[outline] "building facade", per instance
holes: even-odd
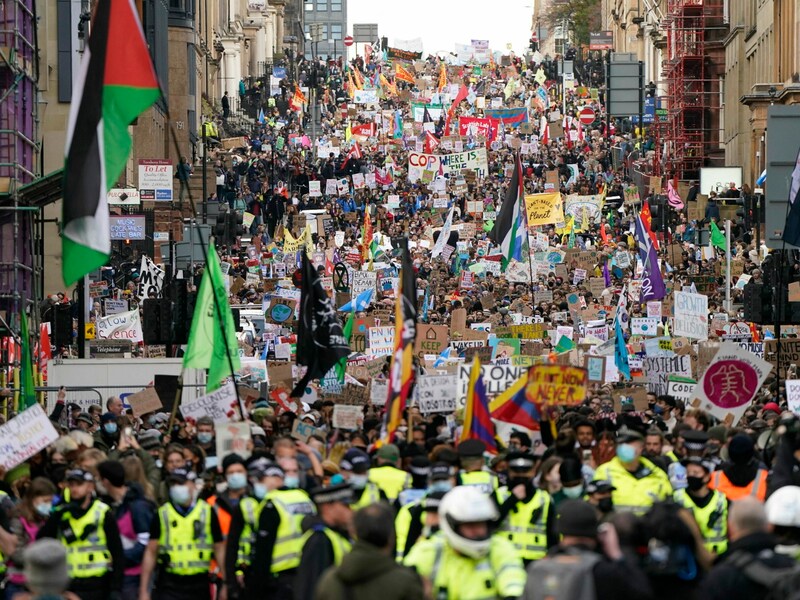
[[[334,59],[347,54],[343,43],[344,37],[348,35],[347,6],[347,0],[306,0],[304,6],[305,13],[304,26],[304,33],[306,41],[305,58],[320,57]]]

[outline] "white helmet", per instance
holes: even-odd
[[[462,536],[458,531],[460,524],[486,522],[491,528],[491,522],[496,520],[500,516],[493,501],[484,493],[474,486],[458,486],[446,494],[439,505],[440,528],[445,538],[452,548],[461,554],[474,558],[481,558],[488,553],[491,541],[491,531],[488,532],[485,538],[477,539],[470,539]]]
[[[784,486],[775,491],[767,500],[765,506],[766,515],[770,524],[778,526],[795,527],[800,528],[800,487],[796,486]]]

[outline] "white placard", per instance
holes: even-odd
[[[368,327],[369,352],[373,356],[387,356],[392,354],[394,349],[394,337],[395,329],[392,325],[387,327]]]
[[[417,378],[417,382],[416,386],[418,401],[418,405],[420,412],[424,414],[445,412],[450,413],[456,411],[456,391],[457,379],[455,375],[424,375]]]
[[[33,456],[57,440],[59,436],[40,404],[36,404],[22,412],[7,423],[0,426],[0,465],[6,470],[11,469]]]
[[[138,309],[108,316],[96,320],[96,333],[97,339],[106,339],[129,340],[133,342],[143,342],[142,328]]]
[[[648,391],[661,395],[667,394],[668,384],[668,376],[673,375],[689,378],[692,378],[691,361],[690,355],[676,355],[674,356],[647,356],[642,359],[642,367],[647,381]]]
[[[647,317],[649,318],[632,318],[630,322],[631,324],[631,335],[655,336],[658,332],[658,326],[660,322],[660,319]]]
[[[250,446],[251,440],[251,427],[249,423],[222,423],[215,426],[215,431],[217,455],[216,459],[218,464],[222,464],[223,459],[227,456],[234,453],[246,460],[251,454]]]
[[[692,398],[696,386],[696,382],[692,382],[668,380],[667,385],[667,394],[673,397],[677,400],[680,400],[686,403]]]
[[[785,385],[788,407],[790,411],[797,415],[800,415],[800,380],[785,380]]]
[[[206,416],[211,417],[213,421],[229,422],[239,420],[238,400],[233,383],[228,383],[211,393],[189,402],[185,402],[180,405],[181,412],[186,420],[195,422],[200,418]]]
[[[509,365],[496,365],[489,364],[485,365],[481,365],[481,374],[488,397],[492,398],[504,391],[521,376],[526,369],[522,367],[518,367]],[[468,364],[458,366],[457,402],[459,407],[463,407],[465,404],[471,368],[473,368]]]
[[[106,316],[122,313],[128,311],[129,305],[127,300],[119,300],[105,299],[103,302],[105,310]]]
[[[707,295],[674,291],[674,317],[672,334],[676,337],[686,337],[691,339],[704,340],[708,339],[708,299]]]
[[[376,279],[377,273],[374,271],[350,271],[351,281],[350,279],[351,298],[354,300],[362,293],[370,289],[376,289]]]
[[[382,379],[375,379],[373,378],[371,382],[371,392],[370,397],[372,406],[384,406],[386,403],[388,395],[388,380]]]
[[[363,423],[363,407],[358,405],[347,405],[337,404],[333,406],[332,421],[333,428],[348,430],[358,430]]]

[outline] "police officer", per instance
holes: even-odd
[[[169,473],[166,481],[169,493],[169,501],[160,507],[151,529],[150,539],[142,564],[139,600],[150,600],[149,583],[158,565],[158,574],[154,596],[158,600],[211,600],[209,570],[213,557],[220,566],[225,564],[224,540],[217,515],[208,503],[196,497],[196,476],[193,471],[180,468]],[[219,598],[224,600],[228,596],[224,585],[220,591]]]
[[[430,470],[425,497],[400,508],[395,519],[396,541],[396,557],[398,561],[402,560],[421,536],[426,538],[430,536],[425,534],[426,527],[431,527],[430,521],[429,504],[432,509],[434,504],[427,501],[430,497],[437,494],[439,499],[455,486],[456,470],[445,462],[434,463]],[[435,506],[438,510],[438,501]]]
[[[595,478],[607,481],[616,489],[612,494],[614,508],[618,512],[632,512],[638,516],[645,514],[655,502],[666,500],[672,494],[672,488],[666,474],[650,461],[642,457],[644,446],[644,436],[637,431],[623,426],[617,433],[616,456],[610,461],[600,466],[595,473]]]
[[[612,494],[617,489],[607,481],[594,479],[586,486],[586,498],[589,503],[593,505],[601,516],[601,520],[605,520],[613,514],[614,508]]]
[[[703,536],[706,548],[714,554],[721,554],[726,551],[728,543],[727,537],[728,507],[728,501],[724,494],[716,490],[711,490],[708,486],[713,466],[699,457],[690,457],[683,461],[687,476],[687,488],[676,490],[673,494],[674,501],[691,512],[695,519]]]
[[[397,465],[400,459],[400,453],[398,447],[393,444],[387,444],[380,447],[376,456],[377,465],[369,470],[369,480],[377,485],[385,494],[390,503],[394,503],[401,491],[411,487],[411,478],[410,474],[398,468]]]
[[[460,443],[457,448],[461,468],[457,484],[463,486],[475,486],[487,494],[493,494],[499,486],[497,475],[485,469],[484,456],[486,449],[485,443],[480,440],[471,439]]]
[[[532,455],[518,452],[508,454],[509,484],[498,491],[500,532],[512,542],[526,565],[532,561],[544,558],[548,549],[558,544],[558,534],[556,528],[557,514],[551,497],[545,490],[539,489],[533,484],[534,466],[535,461]]]
[[[116,520],[109,506],[95,497],[95,476],[88,470],[74,469],[67,472],[66,477],[70,500],[51,515],[38,534],[38,538],[54,538],[60,540],[67,549],[67,562],[71,583],[69,589],[83,600],[100,600],[120,597],[124,572],[124,552]]]
[[[352,515],[352,491],[349,485],[342,480],[341,476],[333,475],[329,487],[317,487],[311,491],[311,496],[319,511],[319,520],[312,525],[302,538],[302,554],[294,583],[294,600],[313,600],[315,588],[324,571],[329,567],[340,565],[344,555],[352,549],[348,530]]]
[[[255,496],[261,502],[253,509],[246,503],[234,517],[228,541],[226,576],[232,597],[240,595],[243,587],[246,598],[262,598],[265,594],[274,599],[279,600],[292,598],[291,588],[301,556],[303,532],[302,525],[304,519],[317,513],[315,507],[308,495],[303,490],[287,488],[285,484],[286,477],[283,468],[261,457],[249,465],[249,471]],[[238,546],[238,556],[232,554]]]
[[[474,486],[458,486],[445,495],[438,508],[440,532],[427,540],[420,540],[412,549],[404,561],[405,565],[416,569],[423,578],[432,598],[468,600],[488,598],[517,598],[522,594],[526,580],[523,563],[512,543],[500,536],[491,534],[493,524],[499,516],[495,504],[489,497]]]
[[[345,454],[339,464],[341,475],[353,490],[353,503],[351,507],[354,511],[374,503],[387,500],[387,494],[374,482],[369,480],[370,458],[366,452],[357,448],[350,448]]]

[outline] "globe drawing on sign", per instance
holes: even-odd
[[[719,360],[708,367],[703,383],[703,390],[707,398],[720,407],[726,409],[731,409],[739,407],[750,402],[754,395],[759,383],[759,376],[753,367],[746,362],[735,360]]]
[[[293,313],[293,309],[291,307],[284,304],[277,304],[270,308],[270,315],[273,320],[277,323],[281,323],[285,322],[291,318]]]

